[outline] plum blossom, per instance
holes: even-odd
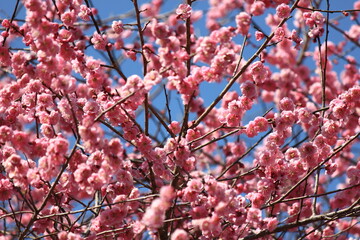
[[[113,31],[118,34],[122,33],[124,30],[122,21],[118,20],[120,21],[113,21],[112,26]]]
[[[1,230],[1,239],[40,237],[62,239],[166,239],[179,240],[202,239],[270,239],[275,237],[319,239],[324,238],[359,238],[360,229],[357,218],[360,178],[359,147],[360,113],[360,76],[356,45],[360,38],[360,29],[357,23],[360,1],[354,1],[353,10],[325,12],[310,0],[210,0],[208,4],[184,3],[160,0],[134,1],[130,13],[114,12],[114,17],[106,18],[107,10],[87,1],[79,0],[22,0],[22,14],[1,21],[0,44],[0,199],[0,217],[7,227]],[[205,23],[206,31],[198,30],[199,23]],[[328,20],[329,24],[327,39],[323,38]],[[3,13],[12,17],[12,11]],[[322,221],[326,215],[330,221]]]
[[[183,19],[181,20],[185,20],[191,16],[192,9],[190,5],[186,4],[180,4],[176,10],[177,17]]]
[[[251,20],[251,16],[247,13],[245,12],[241,12],[236,16],[237,32],[238,32],[243,35],[246,35],[248,33],[250,25]]]
[[[286,18],[290,16],[290,12],[291,10],[289,6],[283,3],[279,5],[278,5],[276,9],[276,13],[279,18]]]
[[[95,49],[100,50],[105,50],[106,47],[108,42],[107,40],[107,36],[105,35],[100,35],[100,34],[96,32],[91,39],[92,44],[93,44]]]

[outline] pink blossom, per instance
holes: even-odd
[[[178,134],[180,132],[181,128],[180,123],[175,121],[172,121],[170,125],[168,126],[172,131],[174,134]]]
[[[0,126],[0,141],[3,143],[7,142],[5,141],[10,141],[13,134],[13,130],[10,127],[6,126]]]
[[[176,14],[179,15],[176,17],[183,19],[181,20],[185,20],[191,16],[192,9],[190,5],[186,4],[180,4],[176,10]]]
[[[166,39],[170,36],[169,27],[164,23],[160,22],[160,23],[155,20],[153,20],[151,27],[151,31],[154,37],[155,37],[159,39]]]
[[[80,13],[79,11],[78,15],[82,20],[86,21],[90,21],[91,9],[89,8],[85,5],[81,5],[80,8]]]
[[[236,16],[237,32],[238,32],[243,35],[246,35],[248,33],[250,25],[251,20],[251,16],[247,13],[245,12],[241,12]]]
[[[349,207],[359,199],[360,169],[358,147],[360,96],[358,60],[353,49],[360,37],[357,20],[360,1],[354,1],[353,9],[323,13],[309,0],[292,1],[288,0],[210,0],[208,4],[190,4],[160,0],[143,1],[139,7],[135,0],[129,12],[114,12],[114,17],[107,17],[107,10],[82,0],[22,0],[22,16],[2,20],[0,38],[0,172],[0,215],[7,228],[2,233],[4,239],[37,237],[67,239],[117,238],[122,239],[164,238],[175,239],[219,239],[266,238],[285,236],[314,239],[358,237],[360,230],[355,219],[347,219]],[[322,39],[327,19],[331,22],[327,39]],[[337,220],[319,222],[325,215]],[[204,23],[207,31],[199,30],[199,24]],[[4,11],[4,15],[12,16],[12,12]],[[337,189],[336,194],[330,194],[333,187]],[[348,24],[344,30],[335,30]]]
[[[265,198],[262,194],[258,193],[249,193],[246,197],[250,199],[253,208],[260,208],[265,202]]]
[[[168,203],[164,201],[159,199],[155,199],[152,203],[150,207],[146,209],[145,213],[142,219],[143,224],[150,228],[156,228],[154,229],[160,228],[163,224],[164,219],[165,221],[165,211],[168,209],[169,205]]]
[[[293,102],[290,98],[284,97],[286,98],[281,99],[280,102],[280,106],[279,106],[281,110],[286,111],[293,111],[295,108],[295,106]]]
[[[79,165],[77,170],[74,173],[74,177],[75,181],[79,183],[83,182],[91,175],[91,171],[90,166],[89,166],[85,164],[80,164],[82,165]]]
[[[181,229],[177,229],[172,233],[171,238],[171,240],[188,240],[189,238],[188,234],[185,230]]]
[[[265,36],[262,32],[256,31],[255,34],[256,41],[258,41],[262,40]]]
[[[267,229],[271,232],[275,229],[278,224],[278,220],[274,217],[270,217],[272,218],[265,218],[264,221],[265,221],[267,225],[266,224]]]
[[[0,199],[1,201],[5,201],[10,199],[13,193],[13,184],[8,180],[10,179],[0,179]]]
[[[7,66],[11,64],[11,61],[9,52],[8,48],[1,46],[0,47],[0,64],[3,66]]]
[[[303,40],[298,36],[295,30],[292,30],[291,35],[291,39],[294,43],[295,41],[296,46],[295,47],[297,50],[300,46],[301,43],[302,45]]]
[[[252,64],[251,63],[250,69],[250,73],[251,73],[253,78],[256,83],[258,82],[262,82],[266,77],[267,73],[267,69],[265,67],[262,62],[258,61]]]
[[[289,4],[290,0],[272,0],[276,3],[279,4]]]
[[[60,240],[81,240],[82,238],[80,234],[76,234],[76,233],[61,231],[63,232],[58,233],[58,235],[57,235],[59,239]]]
[[[270,151],[264,151],[260,154],[259,159],[259,163],[264,166],[270,166],[275,163],[275,160],[274,153],[273,153]]]
[[[276,13],[279,18],[286,18],[290,16],[290,10],[291,10],[289,6],[283,3],[279,5],[278,5],[276,9]]]
[[[164,200],[164,201],[171,202],[176,196],[176,194],[173,187],[169,186],[163,186],[160,190],[160,198]]]
[[[112,26],[113,31],[118,34],[122,33],[124,30],[122,21],[113,21]]]
[[[311,18],[315,23],[316,25],[321,26],[323,25],[325,21],[325,17],[323,16],[321,12],[317,11],[315,11],[311,13]]]
[[[261,1],[255,1],[251,6],[250,10],[251,14],[255,16],[259,16],[263,14],[265,10],[265,3]]]
[[[70,11],[66,12],[61,15],[61,19],[63,23],[67,26],[72,26],[74,23],[76,19],[75,11]]]
[[[280,27],[276,29],[274,33],[274,40],[277,41],[282,41],[284,38],[286,33],[285,32],[283,28],[281,27]]]
[[[136,52],[134,51],[127,51],[126,54],[132,61],[136,61],[137,57],[136,56]]]
[[[144,78],[144,81],[145,89],[149,91],[150,90],[152,86],[159,84],[161,81],[161,77],[159,73],[160,72],[154,71],[149,71]]]
[[[241,88],[243,95],[244,95],[249,98],[253,98],[257,97],[257,90],[255,84],[251,81],[247,80],[249,81],[244,82],[241,86],[240,88]]]
[[[3,19],[1,23],[2,26],[6,28],[10,28],[11,24],[11,22],[7,19]]]
[[[101,212],[99,216],[101,224],[107,225],[118,224],[122,222],[127,213],[127,209],[125,208],[121,208],[116,206],[109,209],[107,209]]]
[[[108,42],[107,40],[107,36],[105,35],[101,35],[96,32],[91,39],[91,43],[93,44],[95,49],[101,50],[105,50],[106,47]]]
[[[289,148],[285,153],[285,159],[290,160],[294,159],[298,159],[300,157],[300,153],[298,149],[296,148]]]

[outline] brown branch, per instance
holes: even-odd
[[[127,78],[123,72],[121,70],[113,56],[110,50],[109,46],[106,46],[106,51],[110,60],[111,64],[112,62],[113,67],[122,78],[123,78],[126,82]],[[90,12],[90,17],[92,20],[96,29],[97,33],[101,35],[102,34],[99,27],[97,22],[92,12]],[[90,3],[89,5],[89,0],[84,0],[87,7],[90,8],[91,8]]]
[[[285,224],[276,228],[273,231],[265,230],[258,232],[260,233],[249,235],[240,239],[246,240],[257,239],[274,233],[287,231],[293,228],[294,228],[307,225],[311,223],[319,222],[324,221],[334,221],[341,218],[356,216],[360,216],[360,206],[353,206],[354,204],[353,205],[346,208],[338,211],[334,211],[326,214],[317,215],[304,219],[291,223]],[[359,200],[354,203],[358,204]]]
[[[297,6],[297,8],[306,10],[313,11],[328,13],[336,13],[353,12],[360,12],[360,9],[356,9],[340,10],[329,10],[329,8],[327,8],[327,10],[320,9],[306,8],[308,7]]]
[[[113,105],[102,112],[94,119],[94,122],[99,121],[100,118],[105,114],[113,109],[118,105],[124,102],[129,98],[135,94],[135,92],[134,92],[119,100]]]
[[[12,16],[10,20],[10,24],[12,25],[13,20],[14,21],[16,14],[20,1],[21,0],[17,0]],[[6,43],[7,36],[5,36],[2,43],[2,46],[5,46],[5,41]],[[13,26],[10,26],[10,27],[6,29],[6,32],[9,33],[10,29]]]
[[[240,131],[241,130],[240,128],[235,130],[234,130],[224,135],[217,138],[212,139],[212,140],[192,149],[191,152],[194,152],[210,144],[218,141],[228,137],[229,136],[230,136]]]
[[[175,138],[176,136],[172,131],[167,125],[160,115],[158,113],[156,110],[156,109],[153,108],[151,104],[148,105],[148,106],[150,110],[159,121],[164,127],[171,136],[171,137]]]
[[[147,67],[148,61],[145,54],[144,50],[145,40],[144,42],[143,30],[141,25],[140,12],[138,5],[137,0],[132,0],[135,10],[136,20],[136,24],[137,26],[140,39],[141,51],[141,53],[143,61],[143,75],[144,77],[147,73]],[[149,106],[148,95],[146,92],[144,102],[144,108],[145,112],[144,117],[144,123],[145,127],[144,131],[145,135],[148,135],[149,127]]]
[[[236,164],[243,158],[252,151],[255,147],[259,145],[262,140],[272,132],[272,130],[271,130],[268,132],[263,136],[252,146],[242,155],[235,161],[223,170],[220,174],[220,175],[215,179],[219,181],[222,176],[231,168]]]

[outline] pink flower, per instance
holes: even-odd
[[[60,38],[62,42],[70,42],[74,39],[73,38],[72,32],[65,29],[61,29],[59,32],[59,38]]]
[[[160,198],[164,200],[164,201],[171,202],[176,196],[176,194],[173,187],[171,186],[163,186],[162,188],[161,186],[160,193]]]
[[[159,84],[161,81],[161,76],[158,71],[152,70],[154,71],[150,71],[145,75],[144,80],[145,89],[148,91],[150,91],[153,86]]]
[[[59,239],[60,240],[79,240],[83,239],[81,235],[76,233],[61,231],[63,232],[58,233],[58,235],[57,235]]]
[[[248,194],[247,193],[246,197],[249,198],[252,203],[252,207],[255,208],[261,208],[261,207],[265,202],[265,197],[260,193],[254,193],[252,192]]]
[[[281,99],[279,104],[279,108],[284,111],[293,111],[295,107],[294,103],[293,102],[290,98],[286,97],[282,99]]]
[[[122,21],[118,20],[120,21],[113,21],[112,26],[113,31],[118,34],[122,33],[124,30]]]
[[[77,183],[81,183],[87,180],[88,176],[89,178],[91,174],[91,170],[90,166],[84,163],[83,163],[79,165],[77,169],[74,173],[74,178]]]
[[[137,57],[136,56],[136,52],[131,50],[127,51],[126,50],[126,54],[132,61],[136,61]]]
[[[290,16],[290,14],[291,10],[289,6],[283,3],[279,5],[278,5],[276,9],[276,13],[279,18],[286,18]]]
[[[181,229],[177,229],[172,233],[171,238],[171,240],[188,240],[189,238],[188,234],[185,230]]]
[[[263,166],[273,166],[271,165],[275,163],[275,158],[274,154],[270,151],[265,150],[265,151],[262,152],[259,157],[259,163]]]
[[[5,201],[10,199],[13,193],[13,184],[8,180],[10,179],[6,179],[2,178],[4,179],[0,179],[0,199],[1,201]],[[0,176],[1,178],[1,174]]]
[[[280,27],[276,29],[274,33],[274,40],[277,41],[281,41],[283,40],[285,36],[285,32],[283,28],[281,27]]]
[[[11,26],[11,22],[7,19],[3,19],[1,23],[2,26],[6,28],[10,28]]]
[[[86,21],[90,21],[90,19],[91,9],[89,8],[85,5],[81,5],[80,8],[80,13],[79,11],[78,15],[82,20]]]
[[[248,33],[251,21],[251,17],[248,13],[244,12],[240,12],[236,17],[237,31],[238,32],[243,35],[246,35]]]
[[[6,141],[10,141],[13,134],[13,130],[9,127],[7,126],[0,126],[0,142],[4,144]]]
[[[154,229],[160,228],[163,224],[164,219],[165,221],[165,212],[168,208],[170,206],[169,203],[159,199],[155,199],[152,203],[150,207],[147,208],[143,217],[142,218],[142,223],[148,227],[151,228],[156,228]]]
[[[258,41],[262,40],[265,36],[262,32],[256,31],[255,34],[256,41]]]
[[[317,26],[321,26],[323,25],[325,21],[325,17],[323,16],[321,12],[317,11],[315,11],[311,13],[311,18]]]
[[[259,16],[263,14],[265,10],[265,3],[261,1],[255,1],[251,6],[250,10],[251,14],[255,16]]]
[[[95,32],[92,38],[91,39],[91,43],[93,44],[95,49],[100,50],[105,50],[108,42],[107,40],[107,36],[105,34],[101,35],[96,32]]]
[[[96,102],[92,101],[87,101],[83,109],[86,114],[91,115],[93,116],[98,114],[99,112],[99,106]]]
[[[268,73],[268,72],[264,65],[261,61],[257,61],[250,65],[250,73],[251,73],[253,78],[256,83],[260,83],[264,81],[265,80]]]
[[[137,140],[136,143],[137,141],[136,145],[140,152],[145,153],[150,152],[152,149],[151,139],[148,137],[142,134]]]
[[[258,93],[257,94],[257,89],[253,81],[251,81],[247,80],[247,81],[243,83],[240,87],[243,94],[245,96],[249,98],[256,98]]]
[[[277,218],[273,217],[268,217],[270,218],[265,218],[264,221],[266,224],[266,228],[271,232],[275,229],[278,224],[278,222]]]
[[[176,17],[183,19],[181,20],[185,20],[191,16],[192,9],[190,5],[186,4],[180,4],[176,10],[176,14],[179,15]]]
[[[174,134],[178,134],[180,132],[181,128],[181,126],[179,122],[174,121],[173,120],[169,126],[168,126],[172,131]]]
[[[76,20],[76,18],[75,11],[69,11],[67,12],[66,12],[61,15],[61,19],[63,23],[67,26],[73,26],[73,25]]]
[[[347,108],[347,104],[346,101],[337,98],[337,99],[332,100],[330,103],[330,109],[335,117],[338,119],[343,119],[347,117],[349,113]]]
[[[52,127],[50,126],[52,125],[46,124],[42,124],[40,128],[41,129],[41,133],[46,137],[48,138],[52,138],[54,135],[54,131]]]
[[[295,44],[295,49],[299,49],[300,45],[301,43],[302,45],[303,40],[298,36],[296,30],[292,30],[291,35],[291,39],[294,43],[295,41],[296,46]]]
[[[338,133],[339,129],[339,125],[336,121],[330,120],[326,120],[328,121],[325,121],[322,127],[322,133],[325,137],[329,138],[334,136]]]
[[[120,224],[123,220],[127,213],[127,208],[125,207],[119,207],[115,206],[110,209],[107,209],[101,212],[99,216],[101,224],[113,226],[113,224]]]
[[[296,148],[289,148],[285,153],[285,159],[289,161],[291,160],[295,160],[300,158],[300,153],[298,149]]]
[[[258,131],[261,132],[263,132],[267,130],[269,126],[269,124],[266,118],[262,117],[256,117],[254,120],[255,126],[256,126]]]
[[[257,127],[256,126],[254,121],[251,121],[246,127],[246,132],[245,132],[247,136],[247,137],[251,138],[256,136],[259,132]]]
[[[158,21],[153,19],[151,27],[151,31],[154,37],[158,38],[159,39],[167,39],[170,35],[170,30],[167,24],[163,23],[158,23]]]
[[[355,185],[360,183],[360,166],[358,163],[359,167],[351,166],[347,169],[346,173],[348,177],[350,180],[350,184]]]
[[[8,48],[1,46],[0,47],[0,65],[3,66],[10,66],[11,64],[11,60],[9,50]]]

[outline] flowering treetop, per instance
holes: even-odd
[[[207,9],[197,6],[197,0],[171,1],[173,9],[163,12],[164,1],[155,0],[142,4],[132,0],[133,10],[102,20],[95,5],[89,0],[16,0],[9,18],[1,19],[0,54],[0,199],[1,239],[145,239],[179,240],[192,239],[332,239],[359,238],[360,188],[359,140],[360,128],[360,76],[358,59],[360,40],[359,17],[360,1],[354,1],[352,9],[330,10],[329,0],[210,0]],[[199,33],[197,27],[205,21],[207,33]],[[351,22],[347,30],[338,26],[342,21]],[[22,6],[25,10],[24,19],[17,15]],[[137,74],[128,74],[130,65]],[[336,33],[335,43],[329,33]],[[215,95],[209,89],[219,90]]]

